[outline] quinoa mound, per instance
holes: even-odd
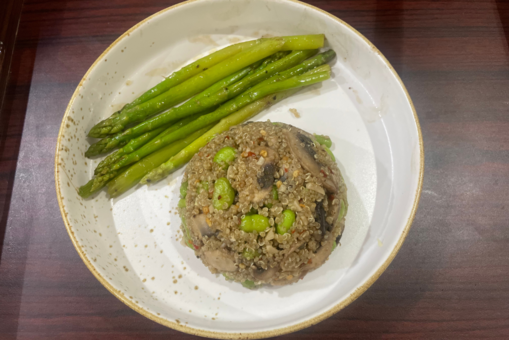
[[[248,122],[216,136],[192,158],[185,171],[181,189],[182,199],[179,205],[179,213],[182,219],[183,243],[191,248],[212,273],[221,273],[229,280],[237,281],[250,288],[265,284],[278,286],[292,284],[323,264],[339,242],[344,229],[347,206],[347,190],[339,169],[325,145],[319,144],[313,135],[287,124],[266,122]],[[227,161],[220,157],[226,148],[230,156]]]

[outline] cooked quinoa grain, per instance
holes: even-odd
[[[249,288],[262,284],[281,285],[292,284],[323,264],[338,243],[343,231],[347,206],[346,188],[339,169],[327,152],[326,146],[320,145],[312,135],[290,125],[267,122],[256,122],[236,126],[214,138],[193,157],[186,169],[182,185],[188,189],[180,192],[186,203],[178,208],[182,219],[183,243],[190,247],[212,273],[222,273],[227,279],[237,281]]]

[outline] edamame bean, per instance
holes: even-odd
[[[257,250],[247,249],[246,247],[242,253],[243,257],[249,260],[255,259],[254,258],[259,256],[259,254]]]
[[[339,214],[338,221],[342,220],[342,218],[346,215],[347,209],[346,202],[345,204],[344,200],[340,200],[340,210]]]
[[[178,205],[179,208],[183,208],[186,207],[186,200],[183,198],[179,200]]]
[[[315,134],[314,136],[316,140],[319,144],[324,145],[328,148],[329,148],[332,146],[332,142],[329,136],[321,135],[319,135]]]
[[[241,222],[240,229],[246,232],[254,232],[252,231],[262,232],[266,230],[266,229],[270,227],[269,220],[267,217],[261,215],[255,214],[253,215],[245,215],[241,220]]]
[[[278,234],[282,235],[286,233],[290,230],[296,219],[295,214],[292,210],[287,209],[283,211],[283,221],[278,225],[277,226],[276,230]]]
[[[235,192],[227,178],[224,177],[217,179],[214,185],[213,201],[213,205],[215,209],[220,210],[224,210],[230,207],[234,200],[235,196]]]
[[[186,181],[187,182],[182,182],[180,189],[180,194],[181,198],[186,198],[188,186],[188,182]]]
[[[325,150],[335,163],[336,160],[334,155],[328,147],[324,145],[324,148]]]
[[[274,200],[278,200],[278,195],[277,188],[278,187],[274,186],[272,188],[272,199]],[[272,208],[273,204],[271,203],[267,203],[266,205],[269,209]]]
[[[247,280],[242,283],[242,285],[246,288],[251,289],[255,288],[256,285],[255,285],[254,281],[248,280]]]
[[[215,155],[213,161],[218,164],[224,164],[226,168],[234,161],[237,152],[235,148],[228,146],[219,150]]]

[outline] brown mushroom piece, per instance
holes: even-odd
[[[323,183],[324,188],[330,193],[337,193],[338,189],[336,184],[332,179],[321,175],[321,166],[315,158],[316,153],[315,146],[315,142],[311,136],[294,128],[290,130],[285,130],[284,133],[285,137],[293,155],[298,159],[304,169],[308,171],[317,178],[320,178]]]
[[[209,226],[206,219],[207,219],[205,214],[199,214],[189,219],[187,223],[189,228],[193,234],[197,236],[200,240],[205,236],[210,236],[215,233],[214,232]]]
[[[277,152],[272,149],[268,147],[256,147],[253,151],[261,157],[264,157],[264,162],[261,166],[261,170],[260,174],[257,179],[259,190],[256,191],[252,200],[257,203],[263,201],[271,192],[274,181],[274,177],[276,170],[276,164],[279,160]]]
[[[231,253],[218,249],[216,250],[209,250],[203,251],[201,258],[210,266],[216,269],[221,272],[232,272],[237,270],[233,256]]]
[[[331,231],[332,230],[332,226],[327,222],[326,217],[326,211],[325,211],[323,206],[323,202],[319,201],[321,202],[316,202],[315,213],[316,215],[315,219],[320,225],[320,229],[321,233],[319,237],[317,237],[317,241],[321,241],[326,234],[326,233]]]
[[[261,269],[257,269],[253,270],[253,276],[256,281],[262,281],[267,282],[271,280],[277,273],[279,268],[277,265],[276,267],[270,268],[266,270]]]

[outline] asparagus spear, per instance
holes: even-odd
[[[125,175],[130,180],[132,185],[124,190],[124,191],[135,185],[139,180],[145,174],[177,153],[213,126],[213,123],[211,125],[201,129],[183,139],[177,141],[169,145],[139,162],[135,164],[130,168],[121,173],[119,176],[121,178]],[[79,188],[78,192],[81,197],[86,198],[99,190],[118,175],[122,170],[109,172],[108,174],[99,176],[92,179],[86,184]],[[136,169],[135,174],[139,172],[139,178],[133,183],[133,179],[131,171],[131,168]],[[124,183],[121,179],[120,182],[120,183]]]
[[[116,135],[104,138],[97,142],[91,145],[84,155],[89,158],[109,151],[133,138],[138,136],[151,130],[152,129],[145,129],[142,131],[137,130],[136,127],[128,129],[126,131],[117,133]],[[216,92],[220,89],[236,82],[243,78],[252,71],[259,67],[262,62],[259,61],[225,78],[214,84],[193,98],[193,100],[198,100],[203,97]],[[194,111],[198,113],[198,110]],[[169,123],[170,121],[165,122]]]
[[[157,138],[131,154],[123,156],[117,163],[110,167],[110,171],[115,171],[121,168],[137,161],[176,140],[180,139],[197,130],[209,124],[217,121],[247,105],[268,95],[275,93],[309,85],[326,80],[330,77],[330,66],[326,71],[310,74],[306,74],[298,76],[262,87],[253,92],[246,93],[235,98],[224,104],[215,111],[211,113],[204,115],[176,131],[158,139]]]
[[[205,133],[212,127],[212,125],[197,131],[185,138],[175,142],[142,159],[124,171],[108,183],[108,194],[112,197],[117,197],[137,184],[143,176],[169,159],[185,147],[187,147],[192,142]]]
[[[94,174],[98,174],[106,167],[114,163],[123,156],[126,152],[125,150],[128,148],[132,149],[133,151],[137,149],[159,135],[162,132],[172,124],[168,124],[163,126],[159,128],[148,132],[138,137],[131,140],[125,145],[111,154],[100,162],[94,171]]]
[[[216,135],[228,130],[232,126],[239,124],[249,119],[265,109],[284,99],[298,91],[299,89],[290,90],[267,96],[252,103],[244,107],[238,111],[224,118],[211,129],[192,143],[167,161],[151,171],[142,178],[140,184],[147,184],[159,181],[178,169],[185,164],[204,146]]]
[[[164,113],[139,124],[138,125],[112,137],[106,138],[90,146],[85,155],[89,157],[111,150],[124,140],[136,136],[170,122],[202,110],[209,107],[219,104],[239,94],[255,84],[267,78],[276,73],[284,70],[295,65],[316,53],[316,50],[305,50],[303,51],[295,51],[281,59],[268,65],[265,69],[261,69],[254,73],[244,78],[230,86],[223,86],[213,93],[209,88],[205,94],[203,93],[193,98],[187,102]],[[301,73],[305,73],[303,69]],[[217,89],[216,85],[212,85]]]
[[[166,162],[150,172],[141,180],[140,184],[146,184],[159,181],[178,169],[185,164],[204,146],[216,135],[228,130],[232,126],[239,124],[251,118],[263,110],[288,97],[301,90],[297,88],[277,93],[274,95],[270,95],[256,101],[246,106],[238,111],[223,119],[205,134],[197,139],[191,144],[182,150]],[[308,72],[308,74],[320,73],[330,68],[328,65],[323,65]]]
[[[125,109],[109,118],[98,123],[89,133],[89,137],[103,137],[107,135],[122,131],[127,124],[139,121],[164,110],[182,101],[199,92],[214,82],[238,70],[279,50],[310,49],[315,49],[323,46],[324,38],[323,34],[312,35],[281,37],[266,39],[262,39],[261,42],[235,55],[216,64],[205,71],[169,89],[168,91],[139,104]]]
[[[120,114],[102,121],[98,124],[89,132],[89,136],[94,137],[100,137],[122,131],[126,125],[138,122],[148,117],[163,111],[185,100],[193,95],[202,91],[214,83],[239,70],[280,50],[284,44],[283,40],[273,39],[265,41],[235,55],[217,64],[197,75],[168,90],[164,93],[158,96],[136,106],[123,110]]]
[[[261,41],[252,40],[228,46],[222,49],[203,57],[173,73],[158,84],[144,93],[132,102],[124,106],[122,110],[130,108],[145,102],[153,98],[188,79],[205,70],[230,57],[261,42]]]
[[[186,125],[196,119],[201,115],[210,112],[205,112],[183,119],[175,124],[171,125],[169,124],[157,129],[144,134],[138,137],[133,139],[123,147],[107,157],[99,163],[94,172],[95,176],[100,174],[111,165],[117,162],[122,156],[130,153],[138,149],[153,139],[157,137],[162,137],[167,134],[172,132]],[[154,133],[156,131],[159,133]]]

